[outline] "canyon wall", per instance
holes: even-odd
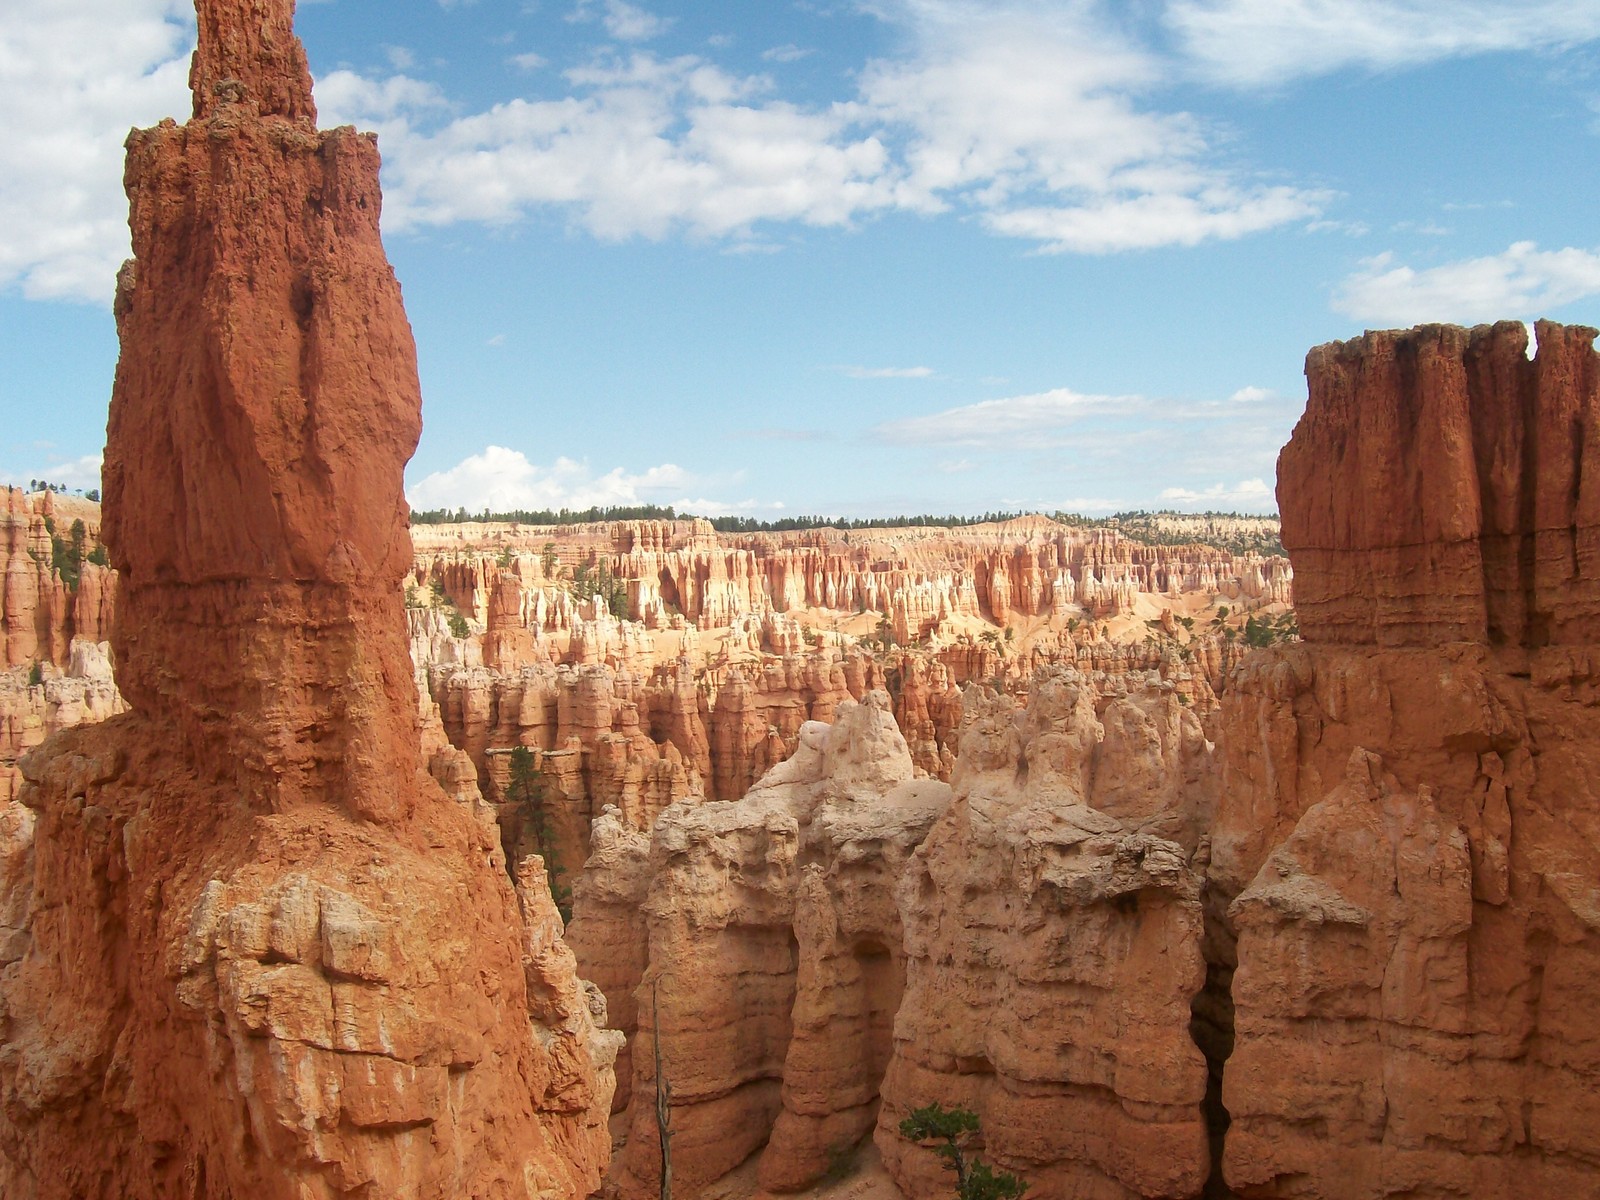
[[[1130,610],[1138,597],[1210,591],[1230,602],[1288,603],[1293,575],[1282,556],[1224,549],[1215,543],[1148,544],[1108,528],[1069,527],[1038,515],[990,525],[850,530],[828,528],[743,534],[717,533],[706,520],[626,521],[579,527],[500,524],[419,525],[412,531],[418,557],[412,577],[419,587],[434,581],[466,616],[486,623],[550,631],[567,628],[576,613],[559,586],[581,569],[598,578],[601,566],[618,587],[619,614],[655,629],[671,629],[677,616],[698,629],[727,628],[747,615],[875,612],[901,626],[900,640],[912,640],[958,615],[1001,623],[1038,618],[1105,617]],[[515,600],[499,593],[501,576],[509,571],[522,587]],[[1199,527],[1194,532],[1221,540],[1226,531]]]
[[[1600,696],[1595,689],[1600,577],[1593,569],[1600,379],[1594,330],[1541,323],[1533,361],[1520,322],[1466,330],[1433,326],[1318,348],[1308,359],[1310,403],[1279,463],[1284,542],[1294,558],[1303,643],[1255,654],[1237,673],[1224,704],[1225,763],[1210,864],[1220,932],[1212,992],[1231,974],[1232,1042],[1220,1096],[1231,1116],[1223,1168],[1241,1196],[1566,1196],[1586,1194],[1600,1169],[1600,1032],[1593,1019],[1600,991]]]
[[[1600,659],[1589,619],[1600,579],[1589,567],[1591,458],[1600,406],[1595,331],[1544,324],[1531,360],[1522,325],[1382,333],[1311,352],[1309,408],[1280,462],[1283,538],[1296,563],[1302,637],[1228,660],[1215,696],[1201,645],[1180,660],[1169,644],[1151,669],[1096,670],[1084,645],[1072,663],[1031,658],[1026,689],[964,688],[950,785],[920,778],[886,692],[837,705],[834,726],[802,725],[792,753],[739,801],[671,805],[648,837],[605,813],[573,927],[580,961],[609,959],[606,987],[635,1037],[627,1144],[610,1181],[623,1198],[650,1194],[655,1172],[654,1047],[662,1048],[685,1177],[700,1187],[754,1155],[768,1190],[798,1191],[822,1175],[870,1124],[885,1165],[907,1196],[933,1195],[950,1183],[936,1156],[898,1136],[898,1120],[923,1103],[965,1104],[982,1118],[984,1158],[1027,1179],[1037,1197],[1448,1198],[1585,1196],[1600,1170],[1600,788]],[[835,745],[875,745],[870,787],[850,793],[829,754]]]
[[[67,666],[73,641],[103,642],[110,636],[115,596],[115,574],[104,563],[83,560],[100,542],[100,504],[50,491],[29,495],[14,487],[0,488],[0,635],[0,670],[42,662]],[[65,579],[55,565],[58,545],[73,557],[74,580]],[[72,539],[75,530],[80,536],[75,555]]]
[[[411,564],[401,472],[418,436],[420,403],[411,333],[380,240],[376,141],[349,128],[319,133],[291,0],[200,0],[192,119],[131,134],[126,175],[135,257],[120,274],[115,311],[122,345],[108,432],[104,539],[118,574],[114,667],[130,712],[59,734],[20,760],[25,783],[0,820],[0,1192],[18,1198],[582,1197],[595,1186],[610,1152],[606,1124],[617,1035],[604,1029],[604,999],[578,979],[537,858],[506,867],[492,818],[454,754],[428,739],[449,794],[427,772],[400,585]]]
[[[796,751],[738,801],[675,805],[661,814],[648,840],[605,813],[579,887],[573,938],[580,964],[629,964],[604,981],[634,1038],[628,1143],[611,1177],[622,1197],[652,1195],[657,1174],[654,1047],[659,1039],[672,1091],[674,1180],[692,1190],[717,1179],[757,1152],[764,1187],[793,1192],[814,1183],[876,1125],[885,1160],[910,1195],[931,1194],[941,1173],[936,1158],[898,1141],[898,1119],[929,1101],[966,1103],[983,1117],[989,1156],[1031,1178],[1045,1195],[1195,1195],[1207,1176],[1206,1060],[1189,1035],[1190,1000],[1203,984],[1200,828],[1211,812],[1211,745],[1176,687],[1158,675],[1093,677],[1059,666],[1037,676],[1024,704],[976,684],[967,688],[954,785],[919,777],[883,691],[839,705],[833,725],[805,724]]]

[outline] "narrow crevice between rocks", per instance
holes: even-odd
[[[1236,939],[1226,923],[1226,911],[1233,897],[1224,894],[1213,882],[1207,882],[1202,897],[1204,924],[1203,954],[1206,964],[1206,982],[1191,1004],[1190,1035],[1206,1059],[1208,1069],[1206,1091],[1202,1110],[1207,1130],[1210,1156],[1210,1172],[1202,1195],[1205,1200],[1236,1200],[1237,1194],[1228,1187],[1223,1174],[1223,1152],[1231,1117],[1223,1102],[1222,1093],[1225,1066],[1234,1048],[1234,1010],[1231,989],[1236,962]]]

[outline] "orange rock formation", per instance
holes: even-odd
[[[1141,668],[1125,647],[1078,645],[1074,665],[1043,665],[1025,701],[969,685],[950,793],[917,779],[881,694],[799,731],[797,750],[737,802],[669,807],[647,841],[609,813],[578,894],[581,956],[612,955],[607,987],[660,998],[660,1013],[637,1005],[630,1142],[611,1178],[622,1197],[650,1194],[655,1153],[651,1045],[659,1038],[672,1084],[684,1177],[699,1187],[757,1152],[764,1187],[803,1188],[873,1117],[884,1163],[909,1196],[948,1186],[933,1157],[900,1141],[898,1118],[931,1100],[969,1105],[983,1118],[986,1157],[1024,1176],[1040,1198],[1237,1196],[1251,1200],[1588,1195],[1600,1163],[1600,784],[1600,649],[1590,622],[1600,578],[1588,569],[1592,446],[1600,402],[1596,331],[1540,324],[1538,357],[1528,360],[1522,325],[1384,333],[1311,352],[1309,409],[1280,461],[1284,536],[1310,603],[1300,611],[1306,640],[1179,674]],[[835,743],[876,747],[871,771],[827,757]],[[1228,672],[1219,704],[1202,683],[1212,668]],[[919,682],[905,724],[921,729]]]
[[[374,140],[349,129],[318,133],[304,55],[291,30],[293,0],[200,0],[194,119],[130,135],[127,175],[135,258],[120,275],[116,310],[122,346],[108,434],[105,537],[120,578],[115,667],[132,712],[57,737],[21,761],[27,784],[0,828],[0,1193],[31,1198],[581,1197],[605,1165],[614,1035],[603,1030],[603,1000],[577,980],[537,858],[518,864],[515,888],[476,790],[452,775],[454,799],[425,773],[399,582],[411,564],[400,475],[420,429],[412,336],[378,236],[378,158]]]
[[[1241,1196],[1377,1197],[1394,1195],[1568,1197],[1592,1191],[1600,1160],[1600,774],[1600,693],[1596,693],[1600,576],[1593,568],[1600,378],[1594,330],[1540,323],[1534,361],[1519,322],[1467,330],[1433,326],[1318,348],[1308,358],[1311,403],[1279,463],[1284,542],[1295,559],[1304,643],[1251,656],[1235,680],[1223,709],[1226,761],[1210,862],[1218,938],[1209,999],[1216,1002],[1231,972],[1232,1042],[1220,1096],[1231,1116],[1222,1167]],[[1228,1005],[1201,1002],[1214,1032]]]
[[[1071,528],[1040,516],[987,525],[863,530],[815,529],[780,533],[718,534],[706,520],[627,521],[573,528],[480,524],[419,526],[412,531],[417,553],[414,577],[419,584],[436,579],[463,613],[496,629],[566,630],[579,614],[546,570],[547,546],[558,577],[581,565],[604,566],[625,588],[628,616],[656,630],[673,628],[674,613],[700,629],[727,628],[743,616],[816,610],[850,613],[869,610],[889,616],[901,640],[910,640],[958,614],[997,621],[1075,615],[1106,616],[1131,609],[1136,597],[1212,590],[1232,601],[1288,602],[1292,576],[1283,557],[1232,553],[1201,545],[1146,545],[1108,529]],[[520,586],[504,594],[502,574],[509,569]]]
[[[73,641],[102,642],[109,636],[114,605],[115,573],[93,562],[83,562],[76,587],[70,586],[52,566],[52,534],[65,538],[72,521],[84,521],[86,540],[91,545],[99,539],[99,504],[46,492],[30,497],[17,488],[0,488],[0,657],[0,669],[44,662],[67,666]]]

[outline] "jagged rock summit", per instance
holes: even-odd
[[[411,562],[401,472],[421,429],[414,342],[379,237],[378,153],[371,135],[316,129],[304,53],[292,32],[293,0],[200,0],[194,119],[131,134],[126,175],[135,257],[119,278],[116,312],[122,345],[107,439],[105,539],[121,582],[113,649],[128,714],[53,738],[20,762],[26,782],[0,822],[0,1193],[13,1200],[342,1197],[581,1197],[596,1184],[610,1151],[606,1127],[618,1035],[604,1031],[604,1000],[578,979],[537,858],[508,873],[491,817],[472,786],[451,775],[452,798],[425,772],[399,581]]]
[[[228,747],[252,804],[274,811],[329,798],[368,818],[403,817],[416,741],[400,581],[411,561],[401,474],[420,433],[420,396],[413,339],[379,236],[379,159],[375,138],[348,128],[317,132],[304,54],[290,29],[293,3],[201,0],[194,68],[195,118],[130,134],[126,175],[135,258],[118,279],[117,316],[122,345],[108,427],[104,537],[119,575],[124,610],[114,638],[122,694],[138,708],[171,716],[198,758]]]
[[[1309,407],[1278,462],[1282,538],[1294,561],[1299,625],[1307,642],[1416,646],[1466,642],[1533,649],[1552,644],[1591,645],[1600,641],[1600,449],[1600,360],[1594,352],[1595,330],[1545,321],[1537,326],[1537,353],[1530,358],[1527,329],[1520,321],[1464,328],[1439,325],[1376,333],[1316,348],[1308,356]]]

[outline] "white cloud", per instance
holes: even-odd
[[[663,18],[625,0],[602,0],[598,5],[592,0],[579,0],[570,19],[578,22],[595,19],[597,8],[599,19],[609,36],[624,41],[643,41],[657,37],[666,32],[674,22],[669,18]]]
[[[417,106],[391,117],[339,108],[342,117],[377,127],[385,142],[386,228],[468,221],[510,223],[537,205],[565,206],[580,225],[601,238],[664,237],[678,229],[706,237],[746,237],[758,220],[791,220],[819,226],[847,224],[856,214],[889,206],[893,195],[882,179],[886,151],[874,138],[840,138],[846,120],[835,112],[808,112],[782,101],[746,104],[768,81],[730,75],[694,57],[664,59],[641,53],[566,72],[577,94],[557,100],[514,100],[450,122],[429,135],[416,130],[430,115]]]
[[[762,52],[761,57],[764,61],[784,63],[798,61],[816,52],[812,49],[799,47],[791,43],[784,45],[770,48]]]
[[[536,53],[528,52],[512,56],[509,60],[511,64],[525,71],[532,71],[537,70],[547,65],[547,59]]]
[[[886,422],[873,429],[872,436],[888,444],[987,447],[1038,444],[1038,439],[1058,435],[1086,416],[1123,410],[1144,403],[1139,397],[1082,394],[1063,387],[1046,392],[980,402],[933,414]]]
[[[1300,413],[1303,399],[1288,400],[1269,389],[1251,386],[1206,399],[1084,393],[1066,388],[984,401],[929,414],[885,422],[863,432],[862,440],[881,454],[906,459],[933,479],[971,467],[972,477],[1000,481],[1010,492],[1005,507],[1073,511],[1111,511],[1182,502],[1213,508],[1272,508],[1272,500],[1258,480],[1271,478],[1276,456]],[[1215,485],[1219,462],[1246,480],[1234,486]]]
[[[392,68],[398,71],[408,70],[416,65],[416,60],[412,51],[402,46],[385,44],[381,48]]]
[[[101,486],[102,455],[97,453],[69,460],[55,459],[46,465],[37,465],[22,471],[0,470],[0,483],[12,486],[25,486],[29,480],[40,479],[69,490],[98,490]]]
[[[475,221],[506,224],[539,207],[558,207],[601,239],[662,238],[681,231],[763,251],[777,248],[756,229],[769,221],[841,228],[886,211],[972,214],[997,234],[1037,241],[1045,250],[1105,252],[1233,238],[1317,216],[1327,197],[1319,191],[1261,182],[1211,163],[1213,133],[1189,115],[1148,110],[1136,98],[1163,80],[1162,64],[1089,21],[1077,7],[1011,9],[915,4],[897,6],[891,15],[906,25],[909,49],[897,57],[872,60],[858,73],[856,91],[830,103],[801,105],[777,97],[771,77],[733,73],[694,55],[666,58],[642,51],[593,61],[565,72],[570,94],[553,98],[519,98],[448,120],[433,95],[420,94],[412,107],[338,108],[341,118],[376,127],[384,139],[387,228]],[[574,14],[581,20],[612,15],[591,1]]]
[[[1193,246],[1208,240],[1232,240],[1290,222],[1315,216],[1330,194],[1287,187],[1276,187],[1245,193],[1229,187],[1206,186],[1195,193],[1144,194],[1128,198],[1110,198],[1079,207],[1018,209],[987,214],[984,222],[997,233],[1040,240],[1044,253],[1105,253],[1173,245]]]
[[[407,130],[411,119],[432,110],[446,110],[449,104],[442,91],[435,85],[400,74],[380,80],[371,79],[346,69],[338,69],[315,81],[315,91],[320,124],[324,126],[361,123],[384,130],[390,129]]]
[[[925,366],[903,367],[881,367],[873,368],[857,365],[848,365],[833,368],[851,379],[862,380],[893,379],[926,379],[935,377],[933,369]]]
[[[1427,322],[1475,322],[1543,316],[1556,307],[1600,293],[1600,252],[1568,247],[1557,251],[1540,251],[1533,242],[1516,242],[1503,253],[1421,269],[1396,264],[1392,253],[1364,260],[1360,269],[1340,283],[1332,299],[1333,310],[1373,325],[1402,327]]]
[[[416,509],[465,508],[470,512],[524,510],[629,506],[650,503],[673,506],[680,511],[706,515],[781,509],[783,504],[750,499],[734,502],[705,498],[685,498],[687,490],[707,483],[674,464],[662,464],[634,474],[619,466],[598,476],[587,463],[560,456],[549,467],[532,463],[523,452],[493,445],[446,470],[429,474],[407,490],[407,501]]]
[[[1159,500],[1163,503],[1185,508],[1204,508],[1214,510],[1266,511],[1275,509],[1276,503],[1272,488],[1261,477],[1241,481],[1231,486],[1221,482],[1201,490],[1193,490],[1175,487],[1164,489],[1159,495]]]
[[[0,173],[0,289],[18,287],[29,298],[62,298],[110,304],[117,265],[129,255],[126,201],[122,193],[123,141],[130,127],[154,125],[163,116],[187,116],[190,104],[187,88],[188,55],[194,41],[194,9],[184,0],[54,0],[46,5],[12,5],[0,19]]]
[[[1576,45],[1600,37],[1600,3],[1595,0],[1456,0],[1444,5],[1435,0],[1171,0],[1164,18],[1202,75],[1216,82],[1243,87],[1269,86],[1350,67],[1378,70],[1402,68],[1441,59],[1491,52],[1553,49]]]
[[[870,64],[862,79],[862,105],[904,135],[905,204],[931,210],[953,203],[974,209],[996,233],[1040,241],[1048,251],[1105,252],[1230,238],[1317,215],[1326,195],[1283,186],[1269,188],[1207,164],[1211,132],[1191,115],[1142,108],[1137,98],[1163,78],[1163,64],[1085,16],[1078,6],[994,6],[915,2],[896,6],[913,25],[919,51],[909,58]]]

